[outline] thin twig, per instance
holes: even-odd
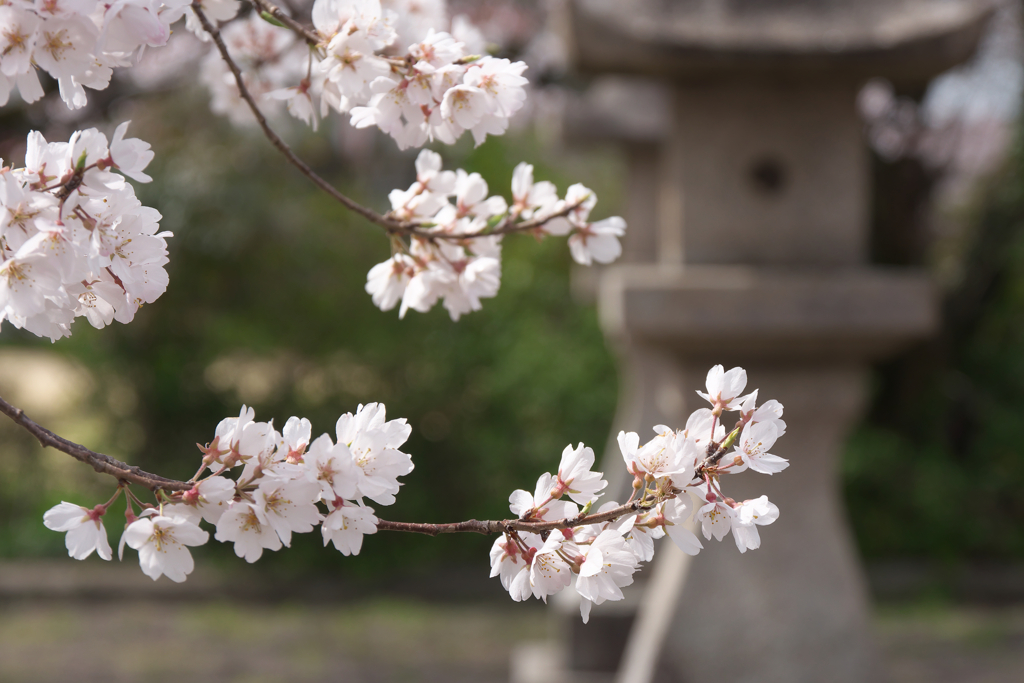
[[[110,456],[96,452],[64,438],[41,426],[32,420],[20,409],[12,405],[0,397],[0,410],[13,421],[33,435],[43,447],[52,447],[73,457],[91,466],[98,472],[111,475],[120,481],[125,481],[143,486],[151,490],[163,489],[173,491],[189,490],[193,485],[146,472],[135,466],[131,466]]]
[[[426,229],[414,222],[397,220],[378,213],[356,202],[339,191],[304,162],[296,154],[270,126],[244,81],[240,68],[231,56],[219,31],[206,16],[198,2],[193,2],[192,8],[203,27],[210,35],[233,75],[240,95],[253,113],[260,127],[267,138],[286,158],[294,166],[318,187],[344,206],[384,229],[388,234],[409,237],[414,236],[429,240],[461,241],[483,237],[533,231],[553,219],[566,216],[581,205],[586,198],[565,207],[556,213],[537,219],[515,223],[510,216],[498,226],[464,234],[436,232]],[[318,36],[284,14],[282,10],[266,0],[250,0],[257,8],[269,13],[308,41],[320,40]]]
[[[303,25],[288,15],[280,8],[267,0],[249,0],[258,13],[264,12],[270,15],[286,27],[295,33],[312,47],[318,47],[324,42],[324,38],[318,32]]]
[[[203,27],[211,36],[225,62],[234,76],[240,95],[252,111],[265,135],[270,141],[288,160],[295,167],[321,189],[350,210],[360,215],[389,232],[402,231],[412,227],[405,223],[389,219],[358,203],[343,194],[320,176],[294,153],[288,145],[274,132],[245,84],[240,69],[231,56],[218,29],[209,21],[198,2],[193,2],[192,8]]]
[[[433,536],[451,533],[470,532],[484,534],[503,533],[510,530],[538,533],[559,529],[566,529],[591,524],[597,524],[616,520],[626,515],[650,509],[653,505],[637,500],[600,513],[589,515],[579,515],[572,517],[549,521],[515,520],[487,521],[469,520],[464,522],[440,524],[396,522],[379,519],[377,525],[378,530],[418,533]]]

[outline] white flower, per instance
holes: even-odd
[[[282,547],[282,541],[269,521],[265,512],[258,506],[245,501],[233,501],[217,522],[216,540],[223,542],[233,542],[236,555],[243,558],[248,562],[253,563],[261,557],[264,549],[275,551]]]
[[[512,181],[513,210],[525,219],[532,219],[535,213],[543,214],[553,212],[558,201],[557,192],[554,184],[548,181],[533,182],[533,166],[522,161],[514,169]],[[562,219],[566,223],[564,235],[572,228]]]
[[[404,294],[415,271],[415,265],[411,258],[403,254],[396,254],[386,261],[376,265],[369,271],[365,288],[366,292],[371,295],[373,303],[383,311],[392,310],[403,298]]]
[[[424,149],[418,155],[415,163],[417,182],[425,191],[446,196],[454,192],[456,185],[456,172],[442,170],[442,158],[438,153]]]
[[[278,444],[278,450],[283,454],[285,459],[288,463],[295,464],[301,463],[311,440],[312,425],[308,419],[292,416],[287,421],[281,435],[281,440]]]
[[[55,262],[49,258],[49,253],[45,250],[46,234],[38,233],[23,244],[12,256],[0,264],[0,310],[6,309],[9,315],[26,318],[44,312],[47,296],[55,296],[61,283],[60,273]]]
[[[606,264],[614,261],[622,254],[622,248],[618,238],[624,235],[626,224],[622,217],[615,216],[577,228],[576,232],[570,237],[568,242],[573,259],[582,265],[591,265],[593,261]]]
[[[409,474],[414,467],[410,456],[398,450],[411,433],[411,428],[404,418],[385,422],[385,408],[383,404],[372,403],[365,406],[360,405],[355,415],[348,412],[339,418],[336,428],[339,445],[344,444],[349,448],[356,465],[357,495],[366,497],[383,505],[392,505],[400,486],[397,477]]]
[[[403,318],[406,312],[410,309],[425,313],[430,310],[440,297],[457,282],[458,276],[450,266],[440,264],[436,261],[431,261],[426,268],[418,269],[414,276],[410,279],[403,295],[398,317]]]
[[[569,444],[563,451],[557,475],[557,487],[567,493],[572,500],[579,504],[584,505],[596,499],[598,495],[607,485],[602,473],[590,471],[596,459],[593,450],[580,443],[575,449]]]
[[[183,494],[182,501],[185,505],[193,507],[206,521],[215,525],[235,495],[235,483],[230,479],[220,476],[212,476],[199,482],[190,490]]]
[[[726,438],[725,425],[716,417],[711,409],[702,408],[692,412],[688,419],[683,434],[703,450],[707,448],[710,439],[720,443]],[[714,434],[712,434],[712,427],[714,423]]]
[[[142,206],[124,177],[106,169],[113,164],[105,135],[94,129],[75,132],[67,143],[49,143],[37,131],[28,135],[25,168],[10,169],[0,176],[0,319],[33,332],[53,338],[69,335],[71,321],[83,314],[94,327],[103,327],[113,321],[130,322],[139,306],[156,300],[166,288],[167,233],[158,233],[160,214],[153,209]],[[124,127],[119,127],[114,154],[133,172],[142,169],[146,159],[132,159],[124,147],[147,146],[139,140],[122,141]]]
[[[569,565],[559,554],[560,549],[571,557],[579,557],[581,553],[578,547],[567,538],[562,530],[553,530],[541,549],[535,552],[530,571],[530,583],[534,596],[546,600],[547,596],[559,592],[571,583],[573,572]]]
[[[789,465],[787,460],[767,452],[777,440],[778,431],[775,420],[750,424],[744,427],[740,437],[739,452],[744,464],[754,471],[770,475],[786,469]]]
[[[453,321],[458,321],[462,314],[482,309],[481,298],[492,298],[497,295],[500,286],[501,270],[501,263],[499,259],[488,257],[468,258],[449,264],[455,275],[449,282],[449,286],[443,289],[444,306]]]
[[[580,566],[576,586],[577,591],[583,599],[581,603],[581,613],[584,623],[588,623],[591,604],[600,604],[607,600],[621,600],[623,596],[621,587],[632,584],[633,580],[632,576],[638,566],[638,561],[616,529],[606,529],[591,544],[580,548],[586,559]]]
[[[714,412],[719,415],[722,410],[737,410],[742,404],[743,400],[740,396],[746,385],[747,378],[745,369],[739,367],[733,368],[726,372],[722,365],[716,365],[708,373],[706,383],[707,393],[696,392],[703,398],[714,405]]]
[[[742,554],[748,549],[757,549],[760,545],[759,533],[756,528],[757,525],[768,525],[774,522],[779,516],[779,508],[768,501],[767,496],[762,496],[756,499],[743,501],[737,505],[736,510],[738,514],[732,518],[732,532],[738,549]]]
[[[194,563],[187,546],[198,546],[206,543],[209,537],[208,533],[182,516],[169,517],[160,515],[155,515],[138,518],[130,524],[124,533],[122,541],[139,552],[140,565],[144,573],[154,580],[163,575],[176,582],[183,582],[188,574],[193,570]]]
[[[440,109],[441,117],[452,126],[460,131],[473,128],[490,112],[486,96],[482,90],[468,85],[458,85],[447,90],[442,100]]]
[[[660,514],[666,531],[674,543],[684,552],[689,555],[696,555],[703,547],[700,541],[685,525],[693,511],[693,504],[688,494],[683,493],[664,503]],[[706,530],[704,535],[709,538]]]
[[[377,533],[377,519],[374,515],[373,509],[361,504],[354,504],[339,500],[340,504],[335,507],[335,502],[328,500],[328,506],[331,511],[324,520],[321,527],[325,547],[330,541],[344,556],[359,554],[364,535]]]
[[[578,508],[575,504],[568,501],[557,500],[563,493],[558,483],[557,478],[549,473],[545,473],[538,478],[534,495],[524,490],[517,490],[512,493],[509,498],[511,512],[521,519],[526,518],[545,521],[553,521],[576,516],[578,512]]]
[[[652,560],[654,555],[654,541],[665,536],[665,527],[661,525],[652,527],[647,526],[648,516],[636,517],[634,523],[629,524],[629,529],[624,533],[623,537],[630,550],[638,560],[648,562]]]
[[[257,505],[263,510],[269,524],[276,532],[285,546],[290,547],[291,533],[308,533],[323,519],[315,504],[320,495],[320,487],[317,482],[306,480],[280,481],[270,480],[261,482],[254,495]]]
[[[110,147],[110,157],[117,168],[130,178],[139,182],[148,183],[153,179],[143,172],[155,155],[149,144],[137,138],[123,139],[130,121],[122,122],[116,129]]]
[[[240,456],[245,464],[239,479],[246,481],[265,478],[288,480],[301,476],[305,470],[299,466],[285,461],[286,453],[279,450],[278,446],[282,441],[281,435],[274,429],[272,421],[267,423],[261,422],[251,422],[245,426],[238,447]]]
[[[310,478],[320,484],[322,497],[329,502],[337,498],[357,498],[358,474],[356,464],[347,446],[343,444],[335,445],[327,434],[323,434],[314,441],[302,461],[309,473]]]
[[[697,515],[702,527],[703,534],[707,540],[713,536],[720,541],[731,530],[733,519],[736,515],[736,511],[719,497],[713,502],[709,502],[698,510]]]
[[[110,561],[112,552],[101,519],[106,510],[101,506],[90,510],[81,506],[66,502],[62,503],[48,510],[44,515],[44,525],[51,530],[67,533],[65,541],[70,557],[84,561],[94,550],[100,558]]]
[[[693,477],[696,459],[701,455],[699,447],[691,440],[680,434],[677,434],[667,427],[660,425],[655,428],[658,433],[653,439],[643,446],[639,447],[639,436],[635,433],[619,432],[618,443],[628,470],[634,474],[650,474],[656,478],[665,477],[672,477],[676,484],[681,486],[687,484]]]
[[[534,593],[530,583],[530,573],[533,556],[543,544],[541,536],[527,532],[519,532],[519,537],[526,546],[526,550],[522,550],[518,545],[507,536],[500,536],[492,546],[490,553],[491,577],[499,576],[503,587],[509,592],[512,599],[518,602],[524,601]]]
[[[287,111],[294,117],[309,125],[314,132],[318,129],[319,119],[317,115],[317,107],[314,101],[312,84],[310,80],[304,78],[298,85],[279,89],[268,92],[265,96],[270,99],[286,102]]]
[[[782,420],[783,406],[774,398],[755,408],[758,391],[756,388],[751,394],[747,395],[740,407],[741,417],[750,423],[773,422],[777,429],[777,437],[782,436],[786,430],[786,423]]]
[[[529,82],[521,74],[528,68],[524,61],[512,62],[508,60],[486,56],[473,63],[467,71],[464,82],[469,86],[479,89],[483,94],[488,113],[507,119],[516,113],[524,104],[526,97],[524,88]]]

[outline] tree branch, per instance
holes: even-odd
[[[231,56],[219,31],[206,16],[198,2],[193,2],[192,8],[203,27],[211,36],[220,54],[232,73],[240,95],[253,113],[261,129],[272,145],[280,151],[290,163],[318,187],[344,206],[382,228],[389,234],[408,237],[415,236],[431,241],[440,239],[454,242],[483,237],[533,231],[553,219],[566,216],[581,205],[586,198],[565,207],[556,213],[537,219],[515,223],[510,217],[494,228],[465,234],[433,232],[414,222],[400,221],[378,213],[360,204],[343,194],[306,164],[295,153],[271,127],[245,83],[240,68]],[[319,36],[286,15],[282,10],[266,0],[250,0],[257,10],[266,11],[313,45],[319,44]]]
[[[140,485],[152,491],[160,489],[167,491],[186,491],[194,487],[193,483],[176,480],[149,473],[104,454],[96,452],[62,437],[34,422],[21,410],[0,397],[0,411],[35,437],[43,447],[51,447],[93,467],[98,472],[110,475],[121,481]],[[551,521],[519,520],[492,520],[486,521],[472,520],[443,524],[398,522],[378,519],[377,529],[387,531],[397,531],[435,536],[442,534],[461,533],[497,534],[513,530],[537,533],[559,529],[565,529],[584,525],[613,521],[625,515],[649,509],[654,505],[637,500],[604,512],[590,515],[583,515]]]
[[[390,233],[414,230],[415,226],[387,218],[360,204],[349,198],[320,176],[294,153],[269,125],[265,117],[245,84],[241,71],[231,56],[218,29],[209,21],[198,2],[193,2],[192,8],[203,27],[211,36],[221,56],[232,72],[241,97],[245,101],[256,118],[259,125],[268,139],[286,158],[294,166],[317,186],[347,208],[386,230]]]
[[[265,13],[270,15],[305,41],[312,47],[318,47],[325,40],[318,32],[303,25],[288,15],[280,8],[267,0],[249,0],[258,13]]]
[[[110,456],[96,452],[68,440],[44,428],[32,420],[20,409],[15,407],[0,397],[0,410],[13,421],[33,435],[43,447],[52,447],[73,457],[91,466],[98,472],[111,475],[119,480],[140,485],[153,491],[160,489],[171,491],[183,491],[191,488],[192,484],[170,479],[146,472],[135,466],[131,466]]]
[[[378,530],[408,532],[436,536],[442,534],[466,532],[485,534],[505,533],[512,530],[536,533],[558,529],[572,528],[583,525],[603,523],[616,520],[628,514],[632,514],[653,508],[653,504],[637,500],[600,513],[589,515],[578,515],[573,517],[549,521],[518,520],[485,521],[471,520],[463,522],[442,524],[395,522],[379,519],[377,525]]]

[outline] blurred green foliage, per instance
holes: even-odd
[[[119,408],[103,411],[111,426],[105,440],[88,444],[170,477],[190,478],[200,460],[194,443],[208,443],[219,420],[238,413],[241,402],[254,406],[258,420],[274,419],[279,428],[291,414],[310,418],[316,434],[333,432],[337,416],[367,402],[384,401],[389,417],[407,417],[414,430],[406,448],[416,464],[394,506],[376,510],[383,518],[413,521],[450,521],[507,516],[507,497],[514,488],[532,488],[538,474],[556,467],[563,447],[581,441],[602,452],[617,397],[617,373],[597,324],[595,309],[570,297],[570,261],[565,240],[507,239],[501,292],[480,310],[454,324],[439,305],[427,315],[412,312],[403,320],[375,308],[364,289],[368,268],[389,256],[389,242],[378,229],[346,212],[283,162],[262,136],[237,131],[211,117],[202,98],[177,94],[132,111],[132,133],[152,143],[157,153],[150,185],[135,185],[141,200],[164,213],[161,229],[170,230],[170,288],[157,302],[142,309],[133,323],[95,330],[79,320],[72,336],[51,348],[86,365],[95,377],[94,404]],[[570,180],[543,160],[552,156],[530,134],[508,135],[474,149],[465,145],[441,150],[447,166],[482,172],[493,192],[507,194],[514,163],[526,158],[536,162],[536,177],[554,180],[562,190],[575,179],[591,183],[601,198],[596,216],[615,212],[615,159],[592,154],[577,162]],[[367,572],[440,558],[471,561],[486,567],[487,537],[428,539],[381,535],[367,539],[359,559],[323,550],[319,533],[297,539],[292,550],[270,554],[266,565],[315,566]],[[391,140],[377,134],[358,161],[339,161],[328,148],[329,131],[316,136],[296,133],[301,154],[351,196],[379,210],[387,206],[386,191],[412,183],[414,154],[398,154]],[[0,504],[8,527],[0,536],[0,554],[62,552],[62,537],[42,528],[38,516],[64,494],[83,504],[95,504],[80,493],[50,490],[42,501],[20,486],[4,486]],[[24,336],[5,325],[2,343],[50,348],[49,342]],[[203,553],[230,554],[231,548],[212,543]],[[112,513],[109,525],[114,542],[120,525]]]
[[[1024,156],[1019,141],[1003,170],[983,184],[965,216],[969,230],[959,249],[961,277],[945,296],[941,334],[878,370],[876,399],[871,414],[850,440],[845,460],[844,485],[859,546],[868,557],[913,557],[943,560],[1024,558],[1024,442],[1020,437],[1024,416]]]

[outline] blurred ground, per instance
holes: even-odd
[[[483,683],[506,680],[510,647],[517,641],[543,636],[544,614],[538,609],[443,607],[409,601],[372,600],[350,605],[267,604],[251,606],[226,601],[174,603],[136,600],[110,603],[24,601],[4,606],[0,626],[0,680],[12,683],[72,680],[77,683],[162,682],[176,681],[232,683],[339,681],[353,682],[420,681]]]
[[[884,654],[891,683],[1016,683],[1024,679],[1024,606],[966,606],[942,603],[929,605],[884,606],[876,609],[875,627],[878,642]]]
[[[517,605],[501,600],[441,604],[414,597],[357,597],[344,600],[242,601],[209,597],[216,585],[200,577],[190,590],[164,582],[149,585],[160,590],[143,598],[139,584],[120,571],[135,567],[105,567],[108,578],[124,576],[125,598],[115,598],[93,581],[89,562],[74,569],[63,563],[0,566],[0,681],[14,683],[71,680],[81,683],[190,681],[228,683],[343,681],[351,683],[400,681],[488,683],[507,680],[509,655],[516,643],[547,638],[551,630],[540,605]],[[934,601],[886,604],[876,610],[876,631],[891,683],[1016,683],[1024,678],[1024,605],[961,605]]]

